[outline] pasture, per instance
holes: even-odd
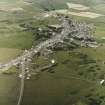
[[[104,16],[104,15],[91,12],[69,12],[71,11],[66,9],[62,10],[63,9],[59,10],[55,10],[55,12],[67,15],[74,15],[84,17],[93,18],[91,19],[97,18],[103,16]]]
[[[85,10],[88,10],[90,8],[88,7],[80,4],[76,4],[68,2],[67,1],[67,5],[70,10],[70,8],[83,11]]]
[[[0,48],[0,63],[2,63],[10,61],[12,59],[13,59],[18,56],[22,53],[22,50],[11,48]]]

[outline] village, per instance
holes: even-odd
[[[48,54],[47,55],[51,52],[51,48],[52,48],[56,47],[59,43],[64,44],[67,42],[63,41],[66,39],[70,41],[68,43],[73,43],[77,45],[77,46],[86,47],[91,47],[95,49],[99,46],[98,45],[94,38],[92,34],[92,30],[93,26],[85,23],[78,23],[77,21],[69,19],[69,17],[62,15],[57,14],[56,17],[61,22],[61,26],[60,27],[50,26],[49,27],[50,30],[54,28],[56,28],[56,30],[61,30],[56,32],[52,31],[51,31],[52,36],[48,40],[40,42],[37,46],[32,46],[32,48],[28,50],[25,50],[23,54],[15,59],[12,60],[7,63],[3,64],[0,64],[0,68],[2,73],[7,70],[12,66],[14,66],[18,67],[21,71],[21,74],[20,72],[19,76],[21,79],[21,85],[19,98],[18,103],[17,105],[21,105],[20,104],[22,100],[24,89],[24,83],[25,79],[30,79],[31,75],[35,75],[41,71],[41,70],[45,69],[50,68],[55,65],[56,65],[57,61],[56,63],[55,59],[50,59],[50,64],[43,67],[36,68],[36,70],[35,71],[31,73],[30,70],[29,65],[31,64],[34,57],[39,54],[44,55]],[[38,28],[38,31],[40,32],[43,30],[40,28]],[[102,79],[101,84],[104,82]]]
[[[8,70],[12,65],[21,67],[21,65],[26,65],[22,62],[25,61],[27,62],[27,66],[31,62],[34,56],[38,53],[44,51],[44,49],[46,49],[50,47],[53,47],[59,43],[65,43],[64,40],[65,39],[69,39],[70,41],[69,43],[73,42],[77,44],[78,45],[86,47],[91,47],[95,48],[99,46],[98,45],[94,39],[92,33],[92,27],[93,29],[92,25],[88,25],[85,23],[78,23],[77,21],[71,20],[67,17],[62,15],[58,15],[58,13],[56,16],[59,20],[61,23],[61,27],[59,27],[63,30],[59,33],[52,32],[52,34],[53,36],[49,39],[45,41],[40,43],[36,46],[32,46],[32,48],[28,50],[25,50],[23,54],[23,55],[20,56],[5,64],[0,64],[1,71],[3,71]],[[41,30],[42,29],[39,29],[39,33]],[[53,25],[52,27],[54,27]],[[79,39],[79,43],[78,41]],[[58,29],[59,31],[59,28]]]

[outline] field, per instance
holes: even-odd
[[[55,12],[67,15],[74,15],[84,17],[93,18],[93,19],[98,17],[105,16],[101,14],[97,14],[92,12],[70,12],[70,10],[64,10],[60,9],[62,10],[56,10]]]
[[[75,4],[67,2],[67,5],[70,10],[70,8],[78,10],[84,10],[82,11],[87,10],[90,8],[80,4]]]
[[[18,49],[10,48],[0,48],[0,62],[3,62],[8,61],[20,55],[21,52],[22,54],[22,51]]]
[[[82,48],[76,49],[72,51],[60,51],[54,54],[52,57],[53,58],[58,62],[58,65],[52,69],[48,69],[48,70],[41,73],[40,74],[40,75],[36,77],[32,77],[31,80],[26,81],[25,94],[23,100],[23,104],[21,105],[28,105],[29,102],[32,105],[32,103],[40,105],[43,103],[45,105],[53,104],[58,105],[58,104],[63,105],[70,104],[70,105],[76,102],[79,103],[79,102],[83,104],[84,105],[90,105],[92,104],[88,104],[90,98],[94,100],[95,100],[94,103],[99,101],[100,99],[101,101],[100,97],[105,96],[104,91],[104,86],[100,85],[100,81],[103,77],[102,74],[105,73],[104,69],[105,67],[105,66],[103,63],[105,54],[102,52],[102,48],[104,51],[104,47],[98,48],[96,50],[89,48],[91,49]],[[41,65],[45,64],[46,60],[44,61],[43,62],[44,59],[39,57],[36,63]],[[82,54],[85,55],[86,53],[87,57],[88,58],[82,58]],[[95,63],[93,63],[89,61],[94,60],[97,62]],[[34,101],[34,97],[36,97],[36,101]],[[28,98],[31,97],[33,98]],[[34,83],[35,81],[35,85]]]
[[[9,105],[7,104],[11,105],[15,105],[17,100],[18,93],[17,89],[18,90],[17,88],[19,88],[19,82],[18,81],[20,80],[15,77],[4,75],[0,75],[0,86],[1,84],[0,91],[0,100],[1,98],[0,103],[2,105]],[[12,104],[9,104],[10,103]]]
[[[21,51],[25,49],[29,49],[32,45],[33,41],[33,37],[31,32],[26,32],[25,33],[24,28],[20,27],[20,24],[23,22],[28,22],[30,17],[30,15],[26,13],[25,12],[23,9],[25,6],[23,2],[22,1],[12,0],[0,0],[0,62],[8,61],[9,60],[15,57],[20,54],[21,54]],[[8,55],[7,53],[8,51]]]

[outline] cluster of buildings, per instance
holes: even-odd
[[[37,53],[42,51],[42,49],[47,49],[49,47],[57,45],[59,42],[62,43],[63,43],[65,38],[67,38],[71,40],[71,42],[76,42],[76,40],[79,40],[80,42],[79,44],[86,47],[88,46],[91,47],[97,47],[97,43],[93,40],[93,36],[91,35],[92,27],[91,27],[85,23],[83,23],[83,24],[76,21],[74,21],[70,19],[67,17],[61,15],[57,15],[57,17],[61,23],[61,27],[59,27],[61,30],[61,32],[57,33],[49,39],[43,42],[42,42],[36,46],[34,48],[32,45],[32,48],[28,50],[25,50],[23,54],[19,57],[18,57],[15,59],[5,64],[0,64],[0,68],[3,70],[7,70],[12,66],[14,65],[19,67],[20,68],[25,70],[23,70],[24,72],[23,71],[23,75],[25,71],[26,73],[26,70],[25,69],[28,68],[28,67],[31,62],[33,58]],[[50,62],[54,63],[55,61],[53,60]]]

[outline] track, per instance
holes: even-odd
[[[22,71],[21,75],[22,75],[21,81],[20,92],[18,101],[17,105],[21,105],[22,100],[24,92],[25,80],[25,66],[26,65],[22,64]]]

